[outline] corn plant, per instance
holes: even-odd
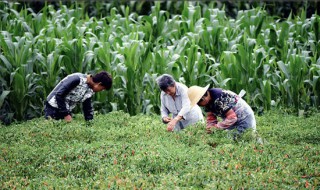
[[[0,41],[2,49],[1,59],[4,63],[3,67],[5,70],[3,77],[3,79],[9,81],[8,86],[4,87],[6,91],[11,91],[11,96],[9,96],[9,100],[11,108],[14,113],[16,118],[20,120],[26,118],[28,108],[32,108],[30,103],[32,99],[36,101],[35,97],[38,97],[37,91],[40,87],[38,84],[38,80],[40,79],[37,74],[34,73],[33,69],[34,59],[33,61],[34,56],[31,50],[31,41],[25,37],[18,38],[14,39],[9,35],[1,35]]]
[[[216,2],[205,3],[201,2],[155,2],[145,4],[141,2],[119,3],[79,3],[59,4],[59,9],[47,4],[37,13],[31,9],[18,3],[0,1],[0,48],[0,82],[0,112],[4,117],[21,120],[42,115],[43,101],[58,82],[67,75],[76,72],[91,74],[105,69],[112,74],[114,81],[112,89],[107,92],[97,93],[94,98],[94,107],[102,113],[118,110],[123,110],[133,115],[140,113],[159,113],[160,102],[159,97],[160,92],[155,81],[156,77],[164,73],[172,74],[176,80],[186,84],[187,86],[196,85],[226,88],[238,93],[244,90],[246,94],[245,98],[252,107],[269,110],[271,106],[284,107],[293,107],[297,110],[306,109],[310,106],[320,107],[319,90],[319,81],[320,17],[315,14],[308,18],[305,9],[298,14],[289,14],[288,18],[282,19],[268,15],[263,6],[237,12],[233,18],[228,17],[229,10],[223,5]],[[133,10],[141,8],[145,5],[151,6],[150,13],[141,15]],[[100,5],[98,9],[92,11],[92,7]],[[21,97],[18,101],[13,97]]]

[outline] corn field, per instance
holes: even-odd
[[[320,105],[320,16],[315,13],[308,19],[305,11],[282,20],[269,14],[261,7],[238,12],[236,18],[229,18],[223,9],[217,9],[210,5],[204,6],[196,2],[183,2],[181,14],[172,14],[160,8],[160,2],[155,2],[149,15],[140,15],[130,10],[130,6],[110,7],[106,8],[109,14],[100,18],[88,16],[81,3],[76,3],[70,6],[63,5],[57,10],[51,5],[46,5],[38,14],[29,8],[16,9],[16,4],[0,0],[0,120],[6,123],[40,117],[43,113],[43,106],[45,98],[59,81],[67,75],[75,72],[90,73],[105,70],[112,74],[115,83],[110,91],[97,93],[94,98],[94,108],[101,113],[122,110],[132,115],[140,114],[159,113],[160,101],[159,97],[160,91],[156,84],[155,78],[164,73],[172,74],[176,80],[184,83],[188,86],[195,85],[217,87],[228,89],[238,93],[244,89],[246,93],[244,98],[253,108],[269,110],[273,107],[293,108],[297,111],[312,108],[318,109]]]

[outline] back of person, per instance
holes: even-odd
[[[241,134],[248,128],[252,128],[255,133],[256,129],[256,122],[253,111],[249,105],[239,96],[235,93],[231,91],[218,88],[213,88],[209,89],[209,85],[205,86],[207,87],[191,86],[188,90],[188,95],[193,105],[197,104],[201,106],[205,107],[207,114],[207,119],[206,129],[208,133],[212,133],[212,129],[231,130],[237,128],[237,131],[234,135]],[[221,117],[223,121],[218,121],[217,117]]]

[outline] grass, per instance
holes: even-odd
[[[257,144],[248,132],[238,142],[228,139],[226,131],[217,131],[213,134],[206,134],[202,125],[190,127],[180,132],[174,133],[168,133],[164,124],[162,124],[158,115],[146,115],[130,116],[123,112],[114,112],[104,115],[96,115],[94,122],[89,127],[85,124],[82,115],[75,115],[73,122],[68,124],[63,121],[48,121],[41,118],[0,128],[0,189],[305,189],[318,189],[320,185],[320,125],[320,113],[315,113],[307,118],[298,117],[277,111],[272,111],[257,117],[257,123],[260,136],[264,139],[264,144]]]

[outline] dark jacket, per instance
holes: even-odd
[[[91,102],[91,98],[94,93],[93,91],[86,82],[87,80],[87,75],[80,73],[75,73],[70,75],[69,75],[59,82],[58,84],[47,97],[47,101],[49,105],[57,109],[58,109],[59,113],[66,116],[71,113],[72,109],[76,106],[76,104],[82,102],[82,106],[85,120],[89,120],[93,119],[93,108]]]

